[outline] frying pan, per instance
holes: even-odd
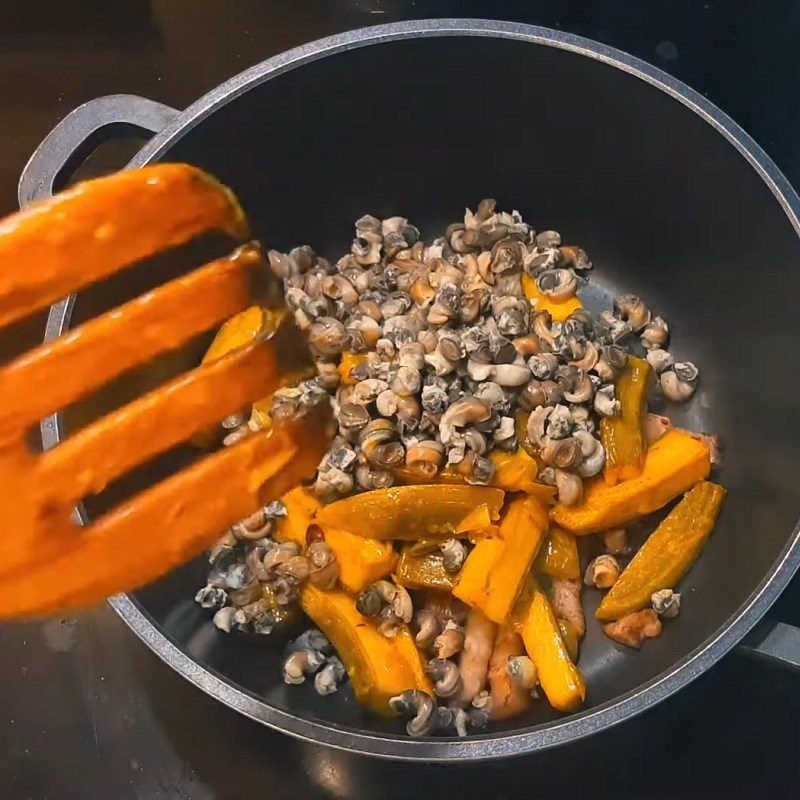
[[[703,97],[652,66],[598,43],[543,28],[481,20],[430,20],[373,27],[324,39],[270,59],[219,86],[182,113],[138,96],[102,97],[75,110],[49,134],[26,167],[20,182],[20,205],[59,189],[79,162],[106,138],[133,132],[154,136],[129,164],[136,167],[159,160],[188,161],[215,174],[238,193],[262,240],[280,249],[306,242],[330,256],[348,247],[352,221],[363,213],[408,215],[429,238],[483,197],[496,197],[503,208],[518,208],[537,229],[555,228],[588,250],[596,267],[589,303],[597,307],[621,289],[639,294],[672,324],[674,354],[700,364],[703,382],[691,404],[677,414],[678,423],[718,433],[725,443],[725,464],[719,476],[730,492],[712,538],[681,586],[684,602],[680,618],[637,653],[615,645],[590,623],[580,662],[588,687],[587,703],[579,712],[561,717],[540,702],[529,714],[467,739],[407,739],[399,721],[374,718],[357,704],[347,686],[330,698],[317,697],[310,686],[285,687],[280,678],[281,639],[257,643],[219,633],[191,599],[207,568],[201,558],[141,591],[110,600],[132,630],[164,661],[206,692],[247,716],[298,737],[360,753],[419,760],[483,759],[528,752],[596,733],[657,703],[708,669],[749,632],[749,648],[800,665],[797,630],[759,622],[799,565],[800,449],[794,366],[800,333],[800,200],[771,160],[745,132]],[[42,423],[44,447],[50,447],[93,415],[197,362],[203,341],[108,387],[94,399]],[[46,329],[49,338],[138,292],[163,272],[180,269],[176,263],[127,275],[53,306]],[[190,456],[180,450],[134,475],[129,486],[112,487],[111,498],[76,510],[84,522],[119,494],[145,485]]]

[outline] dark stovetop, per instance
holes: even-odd
[[[532,757],[465,767],[412,766],[371,761],[296,742],[238,716],[179,678],[133,637],[107,606],[73,619],[0,627],[0,796],[5,800],[95,798],[377,798],[444,796],[498,798],[580,794],[630,796],[790,796],[800,784],[800,676],[733,654],[680,694],[651,711],[598,737]],[[27,157],[55,122],[83,101],[108,93],[135,92],[180,108],[243,68],[298,44],[339,31],[398,19],[443,16],[499,17],[558,28],[600,40],[657,64],[708,96],[748,130],[796,185],[800,187],[800,48],[800,5],[788,3],[684,2],[661,4],[599,0],[590,4],[566,3],[370,0],[192,0],[73,0],[59,4],[0,2],[0,115],[0,213],[14,210],[16,181]],[[783,621],[800,623],[800,583],[796,579],[773,611]],[[122,164],[123,151],[110,148],[107,159]],[[32,340],[40,334],[40,319],[27,330]]]

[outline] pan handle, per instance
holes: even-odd
[[[121,134],[153,135],[159,132],[176,118],[180,112],[166,105],[135,95],[116,94],[97,98],[79,106],[58,123],[37,148],[23,170],[18,187],[18,199],[21,208],[37,199],[48,197],[61,188],[75,169],[103,142]]]
[[[751,657],[767,659],[783,667],[800,670],[800,628],[785,623],[770,619],[763,619],[742,641],[738,648],[738,652]]]

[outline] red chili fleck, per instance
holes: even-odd
[[[308,526],[306,533],[306,544],[309,545],[317,541],[324,541],[325,537],[323,529],[317,524],[313,523]]]

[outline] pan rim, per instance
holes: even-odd
[[[273,706],[194,660],[170,639],[132,596],[120,594],[108,601],[134,633],[169,666],[211,696],[251,719],[300,739],[359,754],[406,761],[464,762],[492,759],[539,751],[597,733],[645,711],[691,682],[725,655],[763,616],[800,566],[800,524],[790,534],[786,546],[745,602],[704,642],[668,669],[626,693],[580,713],[513,733],[488,734],[461,740],[415,740],[405,737],[371,734],[305,719]],[[325,57],[366,46],[419,37],[470,36],[516,40],[571,52],[613,66],[663,91],[703,119],[732,144],[768,186],[800,238],[800,198],[770,157],[742,128],[716,106],[677,79],[650,64],[624,52],[589,39],[538,26],[481,19],[434,19],[394,23],[357,29],[302,45],[269,59],[229,79],[193,103],[139,151],[127,167],[139,167],[159,158],[171,145],[222,106],[278,75]],[[52,307],[47,323],[45,340],[56,338],[68,328],[74,303],[73,296]],[[61,441],[58,416],[43,421],[42,433],[45,450]],[[81,509],[77,509],[82,522],[86,521]]]

